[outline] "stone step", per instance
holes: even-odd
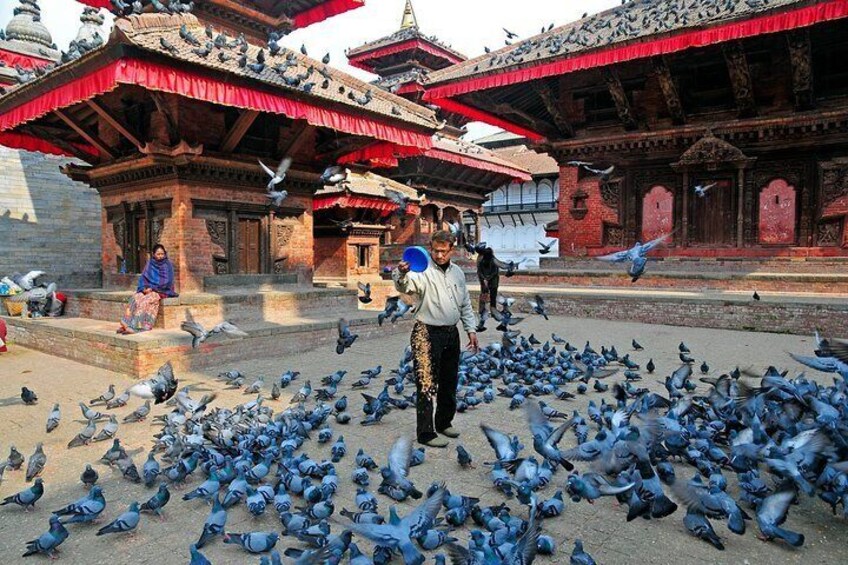
[[[269,290],[233,287],[221,289],[215,292],[187,293],[175,298],[163,299],[155,328],[176,330],[189,314],[198,322],[208,327],[226,320],[239,324],[267,321],[272,322],[285,321],[291,317],[307,313],[318,314],[357,309],[356,291],[346,289],[322,289],[307,287],[290,286]],[[127,291],[81,291],[68,291],[69,299],[66,316],[118,323],[132,294]]]
[[[538,294],[544,299],[549,314],[644,323],[810,335],[817,327],[827,336],[848,337],[848,295],[776,292],[760,292],[761,301],[753,300],[750,292],[721,291],[659,290],[596,288],[568,288],[544,286],[501,285],[500,294],[517,299],[512,311],[530,314],[528,301]],[[475,284],[472,288],[472,296],[476,304],[480,290]],[[493,330],[498,322],[491,320],[486,325]]]
[[[409,331],[410,320],[379,326],[373,313],[347,309],[332,315],[309,315],[293,316],[277,322],[256,322],[239,326],[250,335],[245,338],[213,337],[196,348],[192,348],[190,335],[179,330],[156,330],[128,336],[115,334],[115,323],[82,318],[28,319],[4,317],[9,329],[9,342],[86,364],[139,377],[148,377],[169,359],[177,372],[227,364],[237,368],[242,359],[272,358],[326,347],[327,355],[335,355],[338,318],[343,317],[349,320],[352,330],[361,340]]]
[[[534,285],[580,287],[619,287],[631,289],[680,289],[703,290],[766,291],[833,294],[848,294],[848,272],[829,272],[825,270],[814,273],[788,272],[738,272],[712,269],[709,265],[703,265],[702,270],[697,272],[683,271],[657,270],[652,262],[641,278],[634,284],[620,264],[617,270],[602,269],[549,269],[520,271],[507,281],[514,285]]]

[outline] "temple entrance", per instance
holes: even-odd
[[[259,219],[247,218],[238,218],[238,242],[237,247],[239,271],[242,274],[257,274],[261,273],[260,247],[261,222]]]
[[[691,185],[689,199],[690,204],[689,227],[689,245],[721,246],[725,245],[729,246],[734,244],[735,209],[733,194],[733,182],[728,179],[701,179]],[[714,183],[716,186],[710,187],[702,197],[695,193],[694,187],[699,185],[706,186]]]

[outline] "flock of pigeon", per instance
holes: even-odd
[[[814,355],[792,357],[813,369],[840,375],[827,387],[800,374],[792,378],[771,366],[763,375],[737,370],[716,376],[704,361],[699,382],[694,379],[694,358],[685,343],[679,343],[680,367],[664,379],[666,395],[637,387],[643,377],[638,363],[612,346],[596,350],[588,343],[579,350],[554,333],[546,343],[511,328],[522,320],[511,315],[512,299],[501,298],[501,341],[462,355],[457,395],[459,413],[501,401],[526,413],[529,432],[524,438],[499,431],[496,417],[480,427],[493,452],[482,464],[489,468],[493,488],[514,505],[483,506],[479,499],[449,491],[443,482],[421,485],[422,474],[410,469],[425,462],[425,452],[406,437],[397,438],[382,467],[360,446],[348,446],[341,431],[354,420],[348,395],[338,395],[347,370],[324,376],[318,389],[307,378],[287,406],[269,406],[262,394],[267,385],[261,377],[245,387],[247,377],[237,370],[219,374],[225,386],[257,397],[233,408],[213,406],[217,393],[195,399],[179,387],[170,364],[118,396],[114,388],[79,408],[87,424],[68,444],[69,449],[112,440],[100,462],[118,469],[126,480],[148,486],[153,494],[147,501],[130,501],[97,535],[128,533],[142,526],[141,513],[163,514],[173,488],[192,483],[181,504],[211,503],[210,511],[189,550],[191,565],[210,563],[201,550],[217,539],[261,556],[261,563],[282,563],[277,547],[282,535],[306,547],[282,552],[296,563],[387,563],[397,556],[406,564],[421,564],[432,551],[437,563],[472,564],[530,564],[536,555],[556,552],[557,540],[544,533],[546,522],[564,514],[567,496],[575,504],[612,496],[627,507],[627,521],[670,519],[680,515],[687,532],[721,550],[733,542],[715,531],[713,520],[725,521],[732,534],[743,535],[754,520],[762,538],[800,547],[805,537],[785,524],[794,500],[816,496],[848,518],[848,342],[817,338]],[[407,347],[397,368],[371,393],[383,370],[381,365],[365,371],[349,387],[363,396],[361,426],[399,424],[396,413],[415,406],[412,353]],[[68,538],[85,536],[85,525],[109,513],[97,470],[88,464],[80,477],[89,493],[50,513],[48,530],[28,543],[24,555],[51,554]],[[131,395],[146,401],[123,419],[123,426],[150,418],[158,428],[152,450],[140,470],[119,438],[117,415],[107,412],[126,405]],[[33,509],[46,490],[40,475],[48,459],[40,442],[26,467],[26,479],[35,484],[0,502]],[[279,529],[233,533],[226,528],[229,514],[244,511],[258,517],[271,512],[280,519]],[[356,464],[350,478],[356,488],[355,509],[337,508],[334,499],[344,484],[335,465],[351,455]],[[291,369],[273,380],[270,398],[274,402],[301,374]],[[402,518],[392,506],[386,515],[380,512],[381,501],[422,501]],[[13,447],[0,471],[22,469],[26,458]],[[579,394],[609,395],[590,399],[585,413],[564,408]],[[578,539],[571,553],[571,563],[595,563]],[[461,469],[474,467],[474,455],[458,444],[456,461]],[[61,410],[55,405],[45,426],[48,434],[61,429]],[[339,347],[349,348],[355,340],[342,320]],[[26,404],[38,403],[37,393],[24,386],[20,399]],[[470,526],[469,543],[461,544],[451,531]],[[330,444],[330,460],[316,457],[317,444]],[[167,405],[170,410],[153,416],[151,403]],[[537,297],[532,311],[545,317],[544,304]],[[369,541],[374,551],[366,555],[356,541]],[[653,359],[644,370],[654,373]],[[376,495],[367,488],[376,480]],[[644,349],[633,339],[633,351]]]

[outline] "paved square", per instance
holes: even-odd
[[[45,532],[50,511],[85,495],[78,478],[86,463],[95,463],[110,445],[106,442],[69,450],[65,445],[83,426],[78,402],[99,396],[112,382],[120,392],[133,381],[126,377],[30,351],[15,348],[0,357],[0,456],[5,458],[12,443],[28,458],[38,441],[44,441],[48,462],[43,475],[46,491],[35,512],[27,513],[15,506],[0,507],[0,564],[21,563],[25,542]],[[821,500],[802,497],[801,504],[790,509],[786,527],[806,535],[806,544],[798,550],[757,540],[757,524],[750,522],[745,536],[732,535],[721,520],[712,522],[727,547],[723,553],[687,535],[682,523],[683,509],[662,520],[625,522],[626,507],[619,507],[607,497],[592,504],[567,502],[563,516],[545,521],[542,528],[559,543],[554,558],[539,558],[539,562],[566,563],[575,538],[580,538],[598,563],[848,563],[848,542],[844,518],[834,516]],[[350,371],[337,396],[348,395],[354,420],[349,426],[333,425],[335,435],[344,434],[349,453],[337,466],[341,485],[332,522],[335,532],[346,520],[337,514],[342,507],[353,508],[350,476],[357,448],[364,447],[381,465],[394,438],[414,432],[414,410],[392,411],[379,426],[361,427],[362,397],[348,386],[362,370],[382,363],[385,376],[397,363],[409,338],[405,331],[387,327],[385,338],[359,341],[341,357],[328,348],[273,360],[251,361],[197,373],[179,374],[180,386],[190,385],[194,398],[212,390],[220,393],[214,405],[230,407],[253,398],[236,391],[224,391],[221,382],[212,378],[220,371],[237,368],[248,376],[247,383],[264,374],[270,391],[270,380],[288,369],[299,370],[318,387],[321,377],[342,368]],[[601,345],[615,345],[623,355],[634,337],[647,349],[630,355],[643,366],[652,356],[658,371],[637,384],[665,394],[658,381],[678,367],[677,344],[684,338],[699,363],[705,358],[715,375],[740,366],[762,370],[770,363],[794,373],[802,369],[787,356],[786,351],[810,352],[813,338],[795,336],[681,328],[555,317],[548,322],[533,316],[520,325],[525,335],[532,333],[544,341],[553,331],[580,347],[589,339],[598,351]],[[174,490],[163,522],[144,514],[135,539],[116,535],[95,537],[95,526],[70,525],[70,537],[61,547],[61,562],[91,565],[121,563],[165,565],[188,562],[188,546],[198,538],[209,507],[199,501],[184,502],[180,499],[185,490]],[[460,440],[478,463],[475,469],[462,470],[456,461],[455,440],[448,450],[428,449],[425,465],[412,468],[411,478],[422,491],[435,479],[446,480],[451,491],[479,497],[487,504],[502,503],[503,497],[492,488],[482,461],[490,460],[493,454],[478,427],[482,422],[522,437],[526,454],[533,451],[523,411],[509,411],[506,399],[499,398],[493,403],[458,415],[456,427],[464,433]],[[133,500],[146,501],[154,492],[123,480],[118,472],[97,464],[107,503],[101,523],[113,520]],[[147,422],[121,425],[117,434],[140,468],[158,428]],[[272,507],[260,520],[250,516],[243,504],[229,511],[227,531],[280,531],[280,524]],[[216,539],[203,552],[214,563],[258,563],[259,559]],[[588,400],[612,397],[594,392],[570,401],[544,400],[562,411],[578,410],[585,415]],[[25,487],[23,472],[7,471],[0,488],[3,498]],[[47,416],[54,402],[62,406],[62,423],[50,436],[43,433]],[[313,441],[303,447],[314,459],[329,458],[330,444],[320,445]],[[19,399],[21,385],[34,389],[40,398],[37,406],[24,406]],[[563,487],[567,474],[561,471],[539,496],[541,501]],[[298,387],[291,385],[279,401],[265,400],[276,410],[283,410]],[[142,403],[134,397],[127,407],[115,411],[120,419]],[[300,545],[295,539],[283,537],[276,549]],[[567,433],[560,446],[567,449],[576,445],[573,434]],[[501,336],[491,329],[481,336],[483,344]],[[390,500],[378,494],[382,514],[387,512]],[[692,470],[677,465],[678,478],[691,476]],[[514,498],[509,505],[522,516],[526,512]],[[831,383],[830,375],[816,375],[820,383]],[[372,473],[371,491],[376,491],[378,475]],[[166,407],[155,407],[151,416],[164,414]],[[380,379],[370,386],[370,392],[380,391]],[[201,482],[200,476],[189,481],[189,490]],[[735,480],[731,479],[731,493],[735,495]],[[707,391],[701,382],[697,391]]]

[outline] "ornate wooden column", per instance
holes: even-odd
[[[737,172],[737,214],[736,237],[736,247],[741,249],[744,245],[744,227],[745,215],[744,211],[745,185],[745,170],[744,165],[740,165]]]
[[[681,247],[688,247],[689,231],[688,227],[689,209],[689,192],[690,188],[689,183],[689,171],[684,169],[683,174],[682,208],[681,221],[681,228],[682,232],[680,236]]]

